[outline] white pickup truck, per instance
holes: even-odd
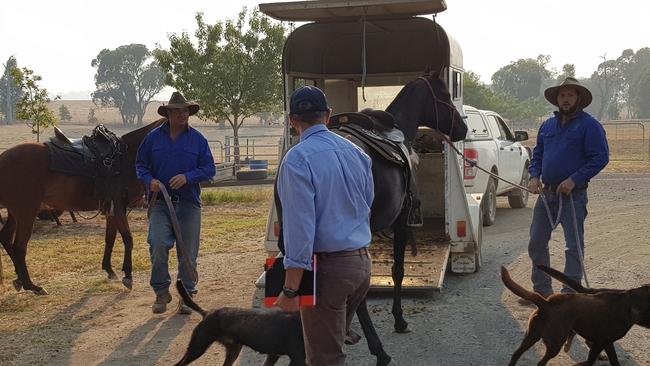
[[[531,150],[519,143],[529,139],[526,131],[516,131],[512,133],[500,115],[491,111],[480,110],[464,104],[463,109],[469,129],[465,142],[464,153],[467,158],[477,161],[478,166],[492,172],[509,181],[526,186],[529,178],[528,167],[530,163]],[[497,196],[507,196],[510,207],[515,208],[521,208],[526,207],[528,200],[528,192],[520,190],[512,185],[493,178],[465,162],[464,175],[464,184],[466,193],[484,193],[481,205],[483,213],[483,226],[489,226],[493,224],[496,218]]]

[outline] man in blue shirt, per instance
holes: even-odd
[[[210,179],[216,174],[214,161],[206,139],[200,132],[188,125],[189,117],[199,111],[199,104],[187,101],[179,92],[174,92],[168,104],[159,107],[158,113],[169,120],[149,133],[139,147],[136,162],[136,170],[138,178],[143,181],[150,192],[159,192],[162,184],[170,194],[179,223],[184,244],[184,248],[177,248],[178,263],[178,276],[189,293],[193,295],[197,292],[196,263],[198,254],[201,222],[201,204],[199,183]],[[153,313],[163,313],[171,299],[169,288],[171,280],[168,268],[169,251],[176,241],[169,210],[160,193],[157,202],[149,202],[154,205],[150,213],[148,239],[152,268],[150,284],[157,296],[152,308]],[[191,309],[180,300],[178,312],[182,314],[191,314]],[[188,260],[182,257],[188,255],[192,268],[187,268]]]
[[[370,222],[370,211],[374,194],[371,160],[361,149],[349,141],[329,131],[325,125],[329,119],[331,110],[322,91],[315,87],[307,86],[294,91],[290,103],[290,123],[300,134],[300,142],[286,153],[280,168],[277,187],[282,206],[286,274],[284,288],[277,301],[277,305],[287,312],[295,312],[300,310],[308,364],[312,366],[343,366],[345,362],[344,337],[357,307],[365,297],[370,284],[371,263],[367,248],[371,241]],[[312,257],[315,253],[317,260],[317,298],[315,307],[300,308],[296,295],[304,270],[312,270]]]
[[[590,91],[573,78],[569,77],[561,85],[549,88],[545,92],[545,98],[560,109],[540,127],[529,170],[530,174],[529,189],[535,193],[543,192],[548,202],[554,219],[562,199],[562,211],[560,221],[563,228],[566,242],[564,274],[579,282],[583,279],[580,253],[584,253],[584,223],[587,213],[587,183],[607,165],[609,152],[604,129],[598,121],[583,110],[590,104],[592,97]],[[530,231],[529,254],[532,261],[532,279],[534,290],[542,295],[547,296],[553,293],[551,278],[536,268],[537,264],[550,265],[549,244],[552,228],[541,197],[535,204]],[[575,206],[577,226],[574,222],[571,200]],[[575,226],[578,230],[579,243],[576,242]],[[561,292],[571,292],[569,288],[565,286]]]

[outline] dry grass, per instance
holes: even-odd
[[[4,266],[5,286],[0,288],[0,331],[12,329],[22,325],[13,324],[9,319],[33,313],[35,317],[49,309],[70,303],[82,293],[119,293],[125,291],[121,284],[107,282],[105,273],[100,269],[103,251],[103,219],[99,217],[91,220],[82,220],[75,224],[67,217],[63,216],[63,226],[58,227],[53,223],[45,221],[37,222],[28,250],[28,264],[33,280],[55,296],[35,296],[30,293],[16,293],[10,283],[15,277],[14,268],[4,252],[2,257]],[[201,255],[237,250],[242,250],[234,244],[258,239],[265,232],[272,190],[266,187],[261,189],[248,189],[251,195],[261,198],[251,203],[227,203],[203,207]],[[150,267],[148,248],[146,241],[147,223],[145,210],[132,211],[129,217],[134,240],[133,263],[134,271],[148,271]],[[113,265],[116,272],[120,269],[123,254],[123,246],[118,238],[113,256]],[[173,250],[169,267],[176,268],[175,254]]]

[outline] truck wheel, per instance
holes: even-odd
[[[482,204],[483,224],[485,226],[490,226],[494,224],[496,217],[496,207],[497,203],[496,190],[496,184],[492,178],[490,178],[487,187],[486,192],[483,198]]]
[[[529,192],[515,188],[512,192],[508,197],[509,206],[512,208],[523,208],[527,206],[529,197]],[[529,173],[526,165],[523,171],[521,180],[520,185],[527,187],[529,179]]]

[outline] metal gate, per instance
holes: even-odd
[[[641,161],[650,160],[650,138],[646,134],[646,126],[644,122],[640,121],[631,121],[610,121],[602,124],[606,131],[610,152],[610,160],[623,161]]]

